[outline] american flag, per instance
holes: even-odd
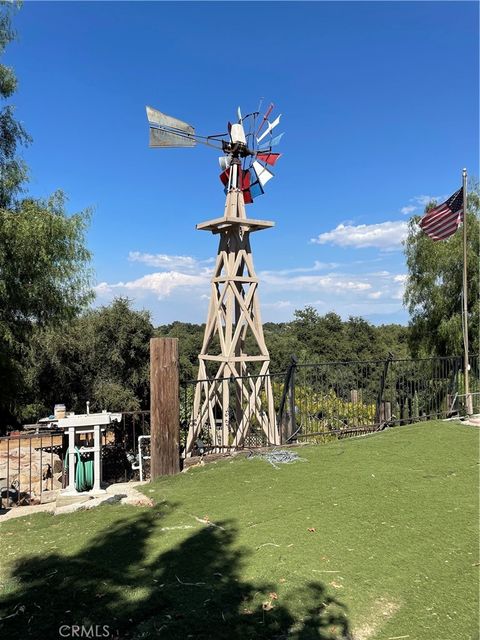
[[[427,212],[422,218],[419,224],[422,229],[429,237],[435,241],[442,240],[447,238],[454,234],[460,224],[463,220],[463,186],[443,203]]]

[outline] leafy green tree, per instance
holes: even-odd
[[[132,310],[128,298],[117,298],[109,306],[88,310],[79,317],[59,328],[47,328],[36,333],[31,344],[25,378],[27,392],[24,399],[24,419],[33,419],[52,412],[55,403],[64,402],[69,410],[84,412],[86,400],[90,401],[92,410],[132,411],[149,407],[149,342],[154,333],[148,312]]]
[[[408,271],[408,277],[404,299],[410,313],[410,344],[413,355],[461,355],[463,351],[462,324],[463,254],[463,232],[461,228],[448,239],[434,242],[418,227],[420,216],[414,216],[409,223],[408,237],[405,242],[405,252]],[[479,326],[480,308],[479,293],[480,225],[479,221],[480,205],[480,196],[478,184],[474,184],[470,190],[468,201],[467,229],[468,233],[467,252],[467,290],[470,352],[479,352]],[[431,202],[426,206],[426,211],[436,206],[437,202]]]
[[[264,324],[264,334],[266,343],[270,356],[270,370],[274,373],[284,372],[287,368],[291,361],[291,358],[294,354],[297,358],[301,352],[301,346],[293,330],[292,323],[276,323],[270,322]]]
[[[321,316],[314,307],[308,306],[301,310],[295,310],[292,326],[293,331],[300,346],[298,356],[301,361],[327,361],[344,359],[347,350],[341,317],[332,312]]]
[[[24,375],[24,361],[33,333],[43,327],[60,325],[73,319],[92,297],[88,264],[90,255],[85,246],[85,234],[89,213],[79,213],[68,217],[65,208],[65,199],[60,192],[45,200],[23,199],[8,209],[0,209],[0,420],[11,424],[18,412],[18,407]]]
[[[30,138],[23,126],[14,116],[14,106],[5,104],[0,111],[0,208],[9,207],[22,189],[28,173],[26,166],[22,159],[17,156],[17,149],[19,145],[25,145],[30,142]],[[0,2],[0,55],[2,55],[9,43],[15,39],[15,32],[12,27],[12,17],[17,5],[12,2]],[[7,101],[17,89],[17,79],[13,70],[4,64],[0,64],[0,98]]]
[[[397,324],[387,324],[376,327],[376,337],[378,344],[378,357],[381,359],[385,358],[389,352],[393,354],[395,358],[405,359],[411,357],[409,345],[409,337],[410,331],[408,326]]]

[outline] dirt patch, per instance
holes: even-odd
[[[353,640],[367,640],[375,635],[394,614],[400,609],[400,605],[385,598],[380,598],[374,602],[374,603],[365,622],[353,630]]]

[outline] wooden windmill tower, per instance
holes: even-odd
[[[278,444],[279,440],[269,368],[270,359],[263,335],[258,293],[258,280],[254,267],[250,241],[251,233],[274,226],[274,222],[247,218],[245,205],[264,192],[263,187],[274,176],[268,167],[274,165],[281,154],[271,152],[283,134],[273,137],[272,131],[279,124],[280,116],[271,123],[268,119],[273,108],[271,104],[257,129],[258,111],[243,117],[238,109],[238,123],[228,125],[228,134],[205,137],[196,135],[192,126],[147,107],[150,129],[150,147],[194,146],[198,141],[221,150],[226,154],[219,159],[223,171],[220,177],[225,188],[226,198],[223,216],[198,224],[196,229],[208,231],[219,236],[219,246],[211,281],[211,295],[204,337],[199,359],[199,369],[185,454],[190,454],[199,438],[208,438],[213,447],[222,450],[242,446],[253,428],[268,444]],[[247,123],[250,130],[245,134]]]

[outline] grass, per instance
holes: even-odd
[[[143,490],[157,502],[153,509],[109,505],[87,512],[55,517],[43,514],[8,521],[0,525],[1,561],[0,635],[6,638],[58,638],[61,624],[108,625],[111,638],[224,639],[270,638],[384,640],[472,640],[478,637],[478,430],[458,423],[432,422],[393,429],[374,436],[297,449],[304,461],[275,469],[264,460],[239,458],[200,466],[178,476],[160,479]]]

